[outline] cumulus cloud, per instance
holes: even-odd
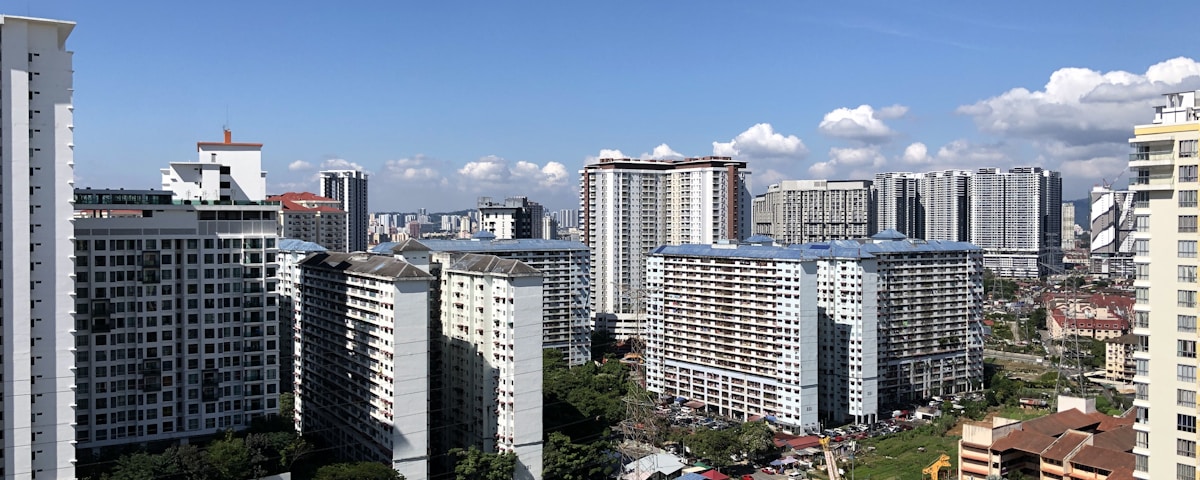
[[[524,161],[519,161],[512,163],[501,157],[493,155],[488,155],[477,160],[466,164],[456,172],[464,182],[463,187],[470,186],[477,187],[481,184],[487,184],[491,187],[514,187],[527,188],[532,185],[542,189],[560,189],[568,186],[569,182],[567,169],[563,164],[556,162],[548,162],[543,167],[535,163]]]
[[[321,169],[332,170],[350,170],[365,171],[364,167],[354,162],[339,158],[331,158],[323,161],[321,165]]]
[[[929,163],[930,159],[926,145],[921,142],[915,142],[906,147],[902,155],[901,159],[904,163],[913,165]]]
[[[302,160],[298,160],[291,162],[288,166],[288,170],[293,171],[301,171],[308,170],[312,169],[313,165],[309,162]]]
[[[832,137],[857,141],[869,144],[876,144],[883,143],[891,139],[896,133],[882,121],[885,119],[892,119],[901,117],[908,111],[907,107],[900,105],[889,106],[877,111],[869,105],[861,105],[853,109],[847,108],[839,108],[827,113],[819,124],[818,129],[822,134]]]
[[[803,159],[808,153],[808,149],[800,139],[794,135],[785,135],[775,132],[771,124],[767,123],[759,123],[742,132],[728,142],[712,142],[714,155],[737,157],[744,160],[780,160]]]
[[[1161,94],[1200,88],[1200,63],[1190,58],[1180,57],[1152,65],[1142,74],[1123,71],[1101,72],[1084,68],[1063,68],[1053,72],[1042,90],[1031,91],[1024,88],[1015,88],[1001,94],[957,109],[958,113],[972,117],[978,128],[984,132],[1039,140],[1050,140],[1075,145],[1121,141],[1129,136],[1133,125],[1148,123],[1151,113],[1150,107],[1157,102]]]
[[[828,161],[817,162],[808,168],[808,173],[819,178],[828,178],[840,175],[851,177],[871,177],[876,169],[883,167],[886,162],[886,158],[876,146],[853,148],[843,148],[835,147],[830,149]]]
[[[388,160],[383,165],[383,175],[393,180],[406,181],[426,182],[433,181],[439,183],[444,183],[445,179],[433,161],[424,155],[419,154],[413,157]]]
[[[642,159],[680,159],[685,158],[685,155],[675,151],[667,144],[663,143],[656,147],[650,152],[644,153],[639,157]]]

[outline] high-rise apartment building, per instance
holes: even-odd
[[[79,189],[75,195],[75,227],[76,435],[80,449],[108,447],[210,435],[223,430],[247,428],[254,418],[278,413],[281,361],[280,329],[275,290],[278,204],[267,202],[192,201],[162,191]]]
[[[233,143],[231,130],[225,129],[223,142],[197,142],[198,162],[171,162],[169,167],[161,170],[162,190],[174,192],[177,198],[199,202],[261,202],[266,196],[266,172],[261,169],[261,143]]]
[[[329,170],[320,172],[320,196],[334,199],[340,202],[340,209],[346,212],[348,216],[346,226],[346,249],[351,252],[366,251],[368,247],[369,214],[368,199],[368,174],[362,171],[354,170]]]
[[[492,233],[499,239],[534,238],[544,238],[544,225],[543,220],[545,213],[543,206],[524,197],[510,197],[501,202],[494,201],[489,197],[479,197],[478,202],[478,210],[482,229]]]
[[[513,452],[518,457],[513,479],[538,480],[542,479],[542,399],[542,273],[518,260],[478,254],[459,254],[451,262],[440,264],[440,358],[436,369],[441,377],[440,402],[444,416],[436,425],[456,425],[439,431],[447,438],[444,447],[455,448],[475,447],[487,452]]]
[[[433,260],[444,265],[452,263],[454,258],[466,253],[493,255],[501,258],[517,260],[541,272],[543,276],[542,344],[544,348],[553,348],[562,352],[569,365],[579,365],[591,360],[590,274],[590,256],[588,247],[579,242],[533,239],[502,240],[491,238],[489,232],[478,232],[472,239],[458,240],[425,239],[383,243],[372,248],[372,252],[387,255],[399,255],[414,248],[424,248],[431,252]]]
[[[301,264],[310,254],[327,252],[326,248],[316,243],[281,237],[278,242],[278,252],[277,259],[279,263],[276,291],[278,295],[280,323],[279,327],[280,353],[280,391],[286,393],[292,392],[295,382],[294,333],[300,321]],[[295,412],[280,411],[280,415],[294,418]]]
[[[408,479],[429,479],[430,401],[429,336],[431,274],[405,261],[381,255],[333,252],[312,254],[302,262],[296,331],[295,380],[296,425],[302,434],[319,436],[346,459],[387,462]]]
[[[731,417],[775,416],[782,424],[811,429],[817,414],[833,421],[875,422],[882,405],[977,389],[982,386],[982,250],[962,242],[910,240],[892,229],[868,239],[821,242],[781,247],[755,236],[750,244],[662,246],[653,252],[646,272],[652,298],[648,307],[647,386],[652,391],[696,399]]]
[[[923,173],[921,198],[925,215],[925,239],[967,242],[970,237],[969,221],[970,215],[970,205],[969,186],[970,172],[962,170],[943,170]]]
[[[1134,404],[1137,409],[1134,477],[1142,479],[1195,478],[1197,463],[1194,447],[1198,441],[1196,396],[1200,386],[1197,381],[1197,290],[1197,227],[1200,160],[1197,145],[1200,141],[1200,90],[1165,95],[1166,104],[1156,107],[1152,123],[1134,126],[1129,166],[1134,175],[1129,186],[1134,195],[1134,292],[1135,296],[1133,333],[1142,339],[1134,351],[1136,392]]]
[[[339,208],[339,201],[306,192],[289,192],[284,194],[269,197],[268,201],[279,202],[281,206],[279,220],[281,237],[315,243],[333,251],[347,251],[346,232],[348,217],[347,213]]]
[[[1062,212],[1061,219],[1061,248],[1064,250],[1074,250],[1076,246],[1075,231],[1075,207],[1074,203],[1066,202],[1061,205]]]
[[[749,235],[750,196],[746,184],[750,172],[746,170],[746,163],[726,157],[704,157],[679,160],[604,159],[585,166],[581,173],[581,239],[592,251],[592,311],[599,328],[611,330],[617,338],[637,335],[646,293],[643,279],[647,253],[662,244],[709,244],[722,239],[740,239]]]
[[[924,175],[919,173],[899,172],[888,172],[875,174],[874,186],[876,194],[876,228],[880,231],[890,229],[896,230],[912,238],[925,238],[925,200],[922,196],[922,186],[924,182]]]
[[[768,236],[783,244],[791,244],[866,237],[875,233],[876,203],[872,182],[868,180],[788,180],[777,184],[770,185],[766,193],[755,197],[753,201],[753,222],[755,234]]]
[[[1042,274],[1062,271],[1061,225],[1062,221],[1062,181],[1059,173],[1036,167],[1018,167],[1002,173],[999,168],[983,168],[974,173],[970,180],[970,241],[985,250],[985,267],[1000,276],[1015,277],[1036,277]]]
[[[0,434],[2,438],[0,478],[75,478],[75,421],[73,384],[74,344],[72,313],[75,306],[72,255],[73,110],[72,89],[72,53],[66,50],[66,41],[75,25],[71,22],[0,15],[0,159],[0,345]]]
[[[1110,187],[1095,186],[1090,194],[1091,202],[1090,213],[1090,273],[1125,278],[1133,277],[1134,239],[1131,234],[1135,231],[1134,193],[1128,190],[1115,190]],[[1148,222],[1149,216],[1142,216],[1142,222]]]

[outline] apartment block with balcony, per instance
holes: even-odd
[[[75,195],[75,290],[77,447],[94,449],[210,435],[228,429],[243,430],[257,417],[278,414],[282,354],[276,289],[278,204],[262,201],[191,202],[161,191],[78,189]]]
[[[268,200],[278,202],[282,205],[279,224],[281,237],[315,243],[333,251],[347,251],[346,232],[348,217],[347,213],[339,208],[340,201],[305,192],[288,192],[281,195],[271,196]]]
[[[471,239],[455,240],[424,239],[382,243],[371,249],[372,253],[396,255],[406,259],[405,253],[417,249],[426,249],[434,261],[444,265],[452,263],[454,257],[467,253],[494,255],[501,258],[517,260],[543,273],[542,344],[544,348],[553,348],[562,352],[569,365],[579,365],[589,361],[591,357],[590,268],[589,248],[581,243],[561,240],[525,239],[491,239],[489,232],[478,232]]]
[[[519,196],[506,198],[503,202],[493,201],[492,197],[479,197],[478,202],[478,212],[482,229],[492,233],[499,239],[533,239],[544,238],[544,221],[545,213],[544,208],[541,204],[531,201],[526,197]]]
[[[316,252],[300,262],[299,322],[295,325],[295,421],[301,434],[317,436],[333,448],[331,452],[347,460],[387,462],[407,478],[429,478],[430,398],[429,337],[431,274],[400,259],[364,253]]]
[[[543,310],[542,273],[518,260],[500,258],[495,255],[457,254],[451,262],[436,265],[440,287],[440,355],[435,366],[440,378],[439,399],[442,416],[435,424],[455,426],[439,430],[442,437],[439,449],[476,447],[486,452],[513,452],[518,457],[514,479],[533,480],[542,479],[542,314]]]
[[[581,219],[581,239],[591,250],[591,308],[596,328],[611,331],[618,339],[638,335],[646,294],[643,278],[646,260],[651,250],[663,244],[708,244],[724,239],[736,240],[749,236],[750,198],[747,183],[750,174],[744,162],[727,157],[705,157],[674,160],[603,159],[587,165],[580,171]]]
[[[1105,341],[1105,379],[1130,384],[1132,383],[1136,372],[1136,367],[1133,354],[1146,338],[1130,333]]]
[[[768,186],[767,192],[753,198],[753,234],[768,236],[783,244],[792,244],[867,237],[877,232],[876,211],[877,205],[873,183],[869,180],[789,180]]]
[[[1046,273],[1062,271],[1063,264],[1062,239],[1062,180],[1059,172],[1045,170],[1039,167],[1017,167],[1004,172],[997,168],[981,168],[970,177],[969,191],[970,231],[969,241],[983,248],[985,252],[985,267],[999,276],[1032,278]]]
[[[1140,437],[1135,450],[1135,478],[1195,478],[1197,463],[1194,445],[1198,442],[1196,395],[1198,390],[1196,349],[1197,285],[1197,215],[1197,192],[1200,188],[1200,159],[1197,154],[1197,145],[1200,141],[1200,92],[1190,91],[1165,95],[1165,104],[1156,107],[1152,123],[1134,126],[1129,163],[1135,227],[1133,232],[1134,306],[1133,333],[1145,339],[1146,348],[1134,351],[1137,421],[1134,426]]]

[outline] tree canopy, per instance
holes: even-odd
[[[403,476],[386,464],[375,462],[354,462],[352,463],[341,463],[324,466],[317,470],[314,480],[404,480]]]
[[[485,453],[473,446],[468,449],[455,448],[448,452],[457,459],[454,470],[457,480],[511,480],[514,476],[516,465],[516,456],[513,452],[495,453]]]

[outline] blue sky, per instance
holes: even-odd
[[[1146,6],[1114,2],[703,2],[699,1],[533,2],[195,2],[20,0],[3,2],[2,13],[66,19],[79,23],[67,44],[75,53],[76,172],[79,186],[145,188],[159,184],[158,169],[173,161],[194,159],[194,141],[217,141],[227,121],[237,141],[263,142],[270,191],[317,190],[314,173],[324,166],[361,168],[371,173],[372,210],[447,210],[473,207],[476,196],[526,195],[552,208],[577,208],[578,171],[588,159],[620,153],[629,157],[728,154],[749,161],[755,194],[782,178],[869,178],[874,172],[1039,165],[1063,171],[1066,198],[1080,198],[1092,185],[1123,172],[1132,124],[1147,122],[1161,92],[1200,88],[1200,65],[1193,25],[1200,16],[1200,1],[1158,2]]]

